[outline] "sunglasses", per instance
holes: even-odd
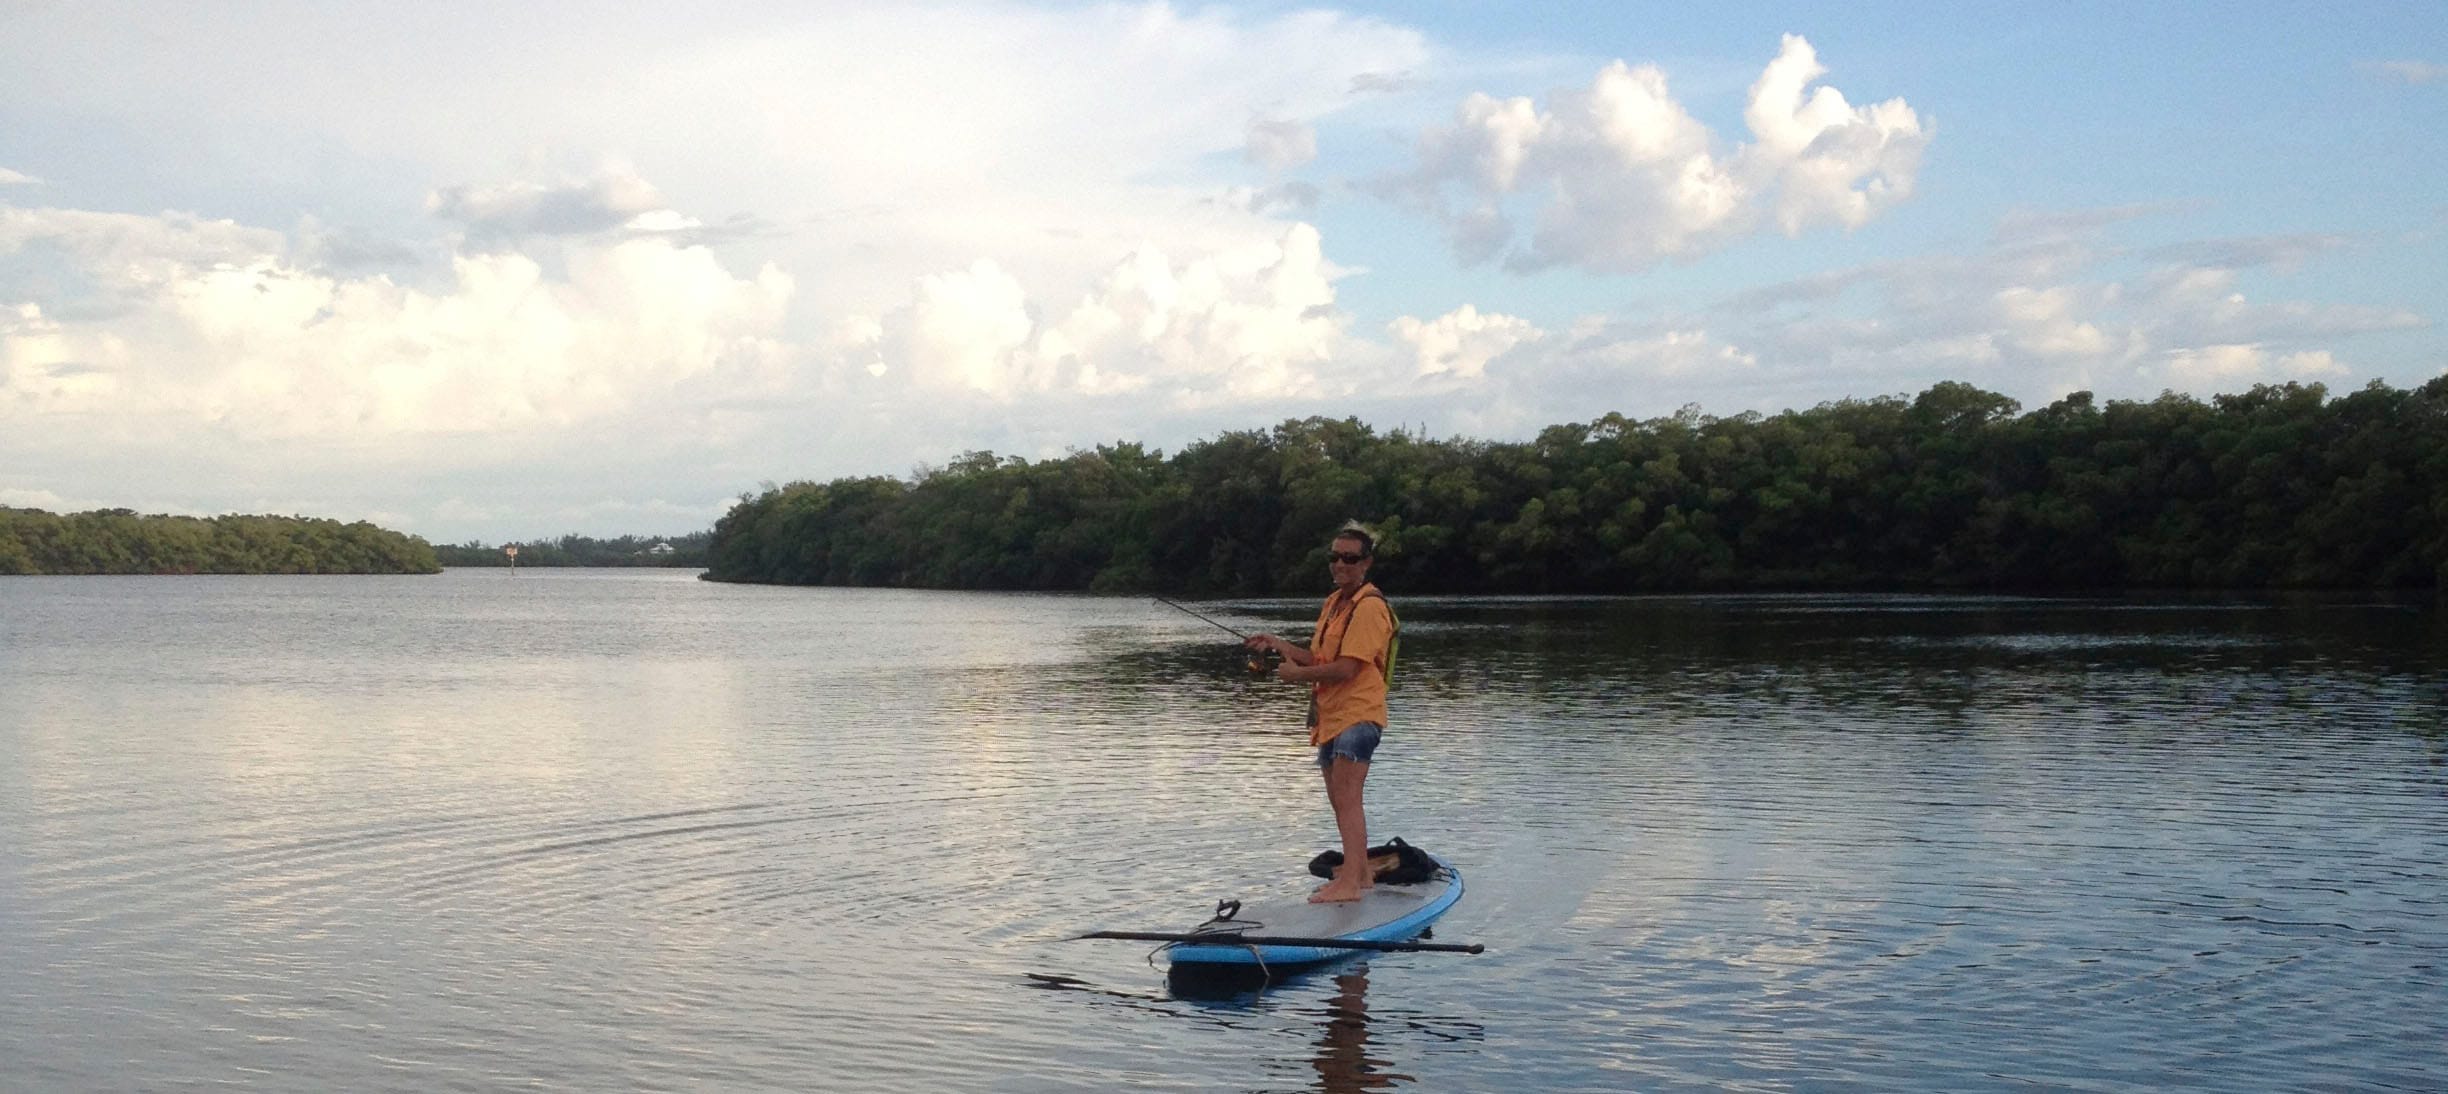
[[[1329,556],[1332,561],[1347,564],[1357,564],[1367,560],[1370,556],[1364,553],[1329,552]]]

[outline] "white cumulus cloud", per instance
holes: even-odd
[[[1910,196],[1928,134],[1916,112],[1899,97],[1857,109],[1835,88],[1811,85],[1827,72],[1806,40],[1787,34],[1781,52],[1753,86],[1745,118],[1757,141],[1742,150],[1740,175],[1770,200],[1778,227],[1790,236],[1823,224],[1856,229],[1879,212]]]
[[[0,209],[0,253],[42,245],[72,263],[116,306],[102,317],[78,318],[25,300],[0,313],[0,419],[28,429],[50,415],[205,426],[263,438],[486,431],[584,421],[642,406],[683,381],[718,371],[740,381],[770,374],[783,349],[775,339],[794,285],[771,266],[751,278],[734,277],[704,248],[638,238],[567,251],[551,271],[520,252],[458,254],[445,284],[416,288],[383,276],[341,277],[310,268],[281,233],[180,216],[144,217],[76,211]]]
[[[2113,350],[2112,339],[2095,323],[2079,315],[2082,294],[2063,286],[2040,288],[2018,285],[1999,290],[1994,297],[1999,335],[2035,358],[2084,360],[2100,358]]]
[[[1272,398],[1321,387],[1320,367],[1332,362],[1346,322],[1334,309],[1333,270],[1314,227],[1297,223],[1272,242],[1235,247],[1178,262],[1151,246],[1141,246],[1109,269],[1068,307],[1036,303],[1017,277],[989,259],[917,281],[906,304],[880,317],[851,319],[841,326],[841,362],[880,377],[901,376],[922,389],[1005,400],[1028,394],[1106,395],[1149,388],[1178,404]]]
[[[1539,340],[1545,333],[1525,319],[1496,313],[1481,313],[1475,306],[1468,304],[1428,322],[1406,315],[1389,324],[1389,332],[1396,341],[1411,348],[1419,377],[1477,378],[1483,376],[1488,362],[1522,344]]]
[[[1586,87],[1554,92],[1543,110],[1532,99],[1472,95],[1463,102],[1452,125],[1427,131],[1418,142],[1418,166],[1383,189],[1431,212],[1446,224],[1459,257],[1472,262],[1499,258],[1521,270],[1568,264],[1598,271],[1627,272],[1705,252],[1768,221],[1790,236],[1822,225],[1853,229],[1910,195],[1930,130],[1901,98],[1856,108],[1833,88],[1812,85],[1825,72],[1808,41],[1789,34],[1779,55],[1753,84],[1745,117],[1755,140],[1729,150],[1673,97],[1661,68],[1612,62]]]

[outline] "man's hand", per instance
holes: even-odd
[[[1288,664],[1295,659],[1294,647],[1284,640],[1271,634],[1262,633],[1248,637],[1244,642],[1244,646],[1254,651],[1269,651],[1284,659]]]

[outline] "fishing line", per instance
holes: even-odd
[[[1193,609],[1160,596],[1154,596],[1155,601],[1194,617],[1230,634],[1246,643],[1249,636]],[[1246,658],[1245,666],[1252,675],[1262,675],[1269,671],[1275,653],[1271,650],[1251,650]]]
[[[1246,641],[1249,636],[1181,604],[1159,596],[1151,599],[1190,615]]]

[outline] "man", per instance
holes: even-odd
[[[1283,681],[1313,686],[1309,730],[1343,848],[1343,861],[1333,877],[1310,897],[1311,902],[1359,901],[1374,882],[1369,863],[1363,789],[1371,760],[1387,722],[1386,673],[1395,626],[1389,603],[1367,579],[1373,560],[1373,537],[1362,525],[1350,524],[1330,542],[1329,572],[1336,588],[1323,605],[1310,645],[1304,649],[1268,633],[1251,636],[1245,644],[1253,650],[1271,649],[1284,659],[1276,674]]]

